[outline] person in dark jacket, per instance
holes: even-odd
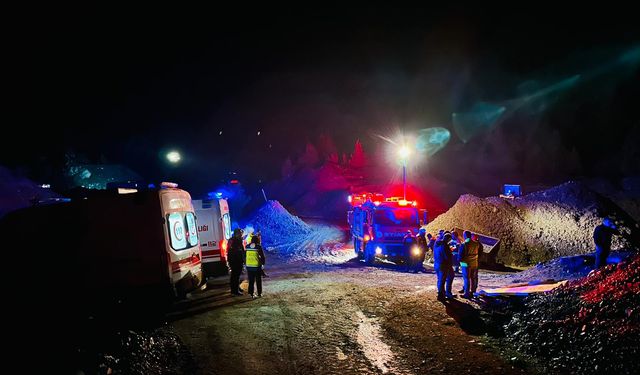
[[[607,217],[603,221],[603,223],[595,228],[593,236],[596,248],[595,257],[595,270],[607,264],[606,261],[611,249],[612,236],[621,234],[618,231],[616,226],[612,219]]]
[[[454,276],[453,269],[453,259],[450,247],[451,235],[450,233],[446,233],[436,241],[434,249],[434,269],[437,275],[438,300],[444,300],[445,298],[453,298],[454,296],[451,291]]]
[[[461,267],[464,286],[464,291],[463,298],[472,298],[473,294],[476,293],[478,282],[478,268],[479,264],[478,259],[481,248],[481,244],[471,238],[471,231],[464,231],[463,235],[464,241],[460,247],[459,255],[459,260]]]
[[[243,230],[237,227],[234,231],[233,235],[229,242],[227,256],[227,264],[230,271],[230,290],[232,295],[237,296],[243,295],[242,291],[240,288],[240,275],[241,275],[245,259],[245,251],[243,243]]]
[[[417,245],[420,251],[420,253],[417,260],[416,269],[419,273],[420,272],[424,271],[424,262],[429,249],[429,240],[426,235],[426,229],[422,228],[421,227],[416,238]]]
[[[246,260],[245,262],[249,280],[248,292],[253,298],[262,297],[262,267],[265,263],[265,255],[260,243],[260,236],[254,235],[251,239],[251,243],[246,248]],[[257,297],[254,293],[254,283],[257,287]]]
[[[460,267],[459,258],[459,254],[460,246],[462,242],[458,236],[458,235],[455,230],[453,227],[449,233],[451,233],[452,239],[450,243],[450,246],[452,250],[453,256],[453,264],[454,274],[459,273]]]
[[[415,272],[416,265],[417,261],[417,256],[413,252],[416,245],[416,238],[409,229],[403,238],[403,245],[408,255],[408,260],[406,264],[405,264],[407,272],[411,270]]]

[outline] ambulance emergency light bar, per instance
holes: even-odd
[[[178,188],[178,184],[176,183],[170,182],[166,182],[162,181],[160,185],[161,188]]]

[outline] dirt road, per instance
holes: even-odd
[[[369,267],[355,260],[334,263],[285,262],[271,257],[268,272],[272,276],[264,281],[264,297],[253,300],[248,296],[230,297],[226,278],[210,280],[208,289],[193,295],[178,307],[170,317],[172,327],[193,355],[200,374],[361,374],[365,373],[416,374],[430,373],[459,374],[469,373],[520,374],[525,372],[490,346],[484,336],[486,331],[475,303],[460,299],[442,303],[436,300],[435,276],[431,270],[418,274],[400,272],[395,265],[381,264]],[[500,276],[481,271],[480,286],[490,286],[500,282]],[[461,289],[462,281],[458,276],[454,282],[454,290]]]

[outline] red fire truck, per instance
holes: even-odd
[[[404,240],[410,230],[414,237],[421,225],[427,225],[427,210],[419,209],[416,201],[409,201],[395,197],[385,198],[382,194],[372,193],[363,193],[348,197],[352,207],[348,214],[348,221],[350,226],[355,251],[359,259],[364,259],[366,263],[371,264],[378,258],[384,258],[397,261],[409,261],[413,254],[412,250],[405,245]]]

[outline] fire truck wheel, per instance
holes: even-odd
[[[365,263],[369,265],[370,265],[374,264],[375,260],[375,255],[372,249],[368,249],[365,247],[364,253]]]
[[[355,239],[354,240],[354,250],[356,254],[358,259],[363,259],[364,257],[364,256],[363,252],[359,251],[361,250],[361,244],[359,240]]]

